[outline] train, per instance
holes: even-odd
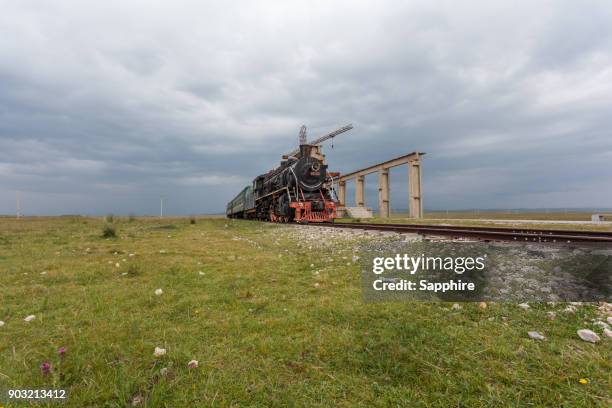
[[[258,176],[253,180],[251,185],[245,187],[227,204],[226,215],[229,218],[251,219],[275,222],[295,222],[299,223],[320,222],[329,222],[336,218],[337,214],[338,200],[333,188],[334,180],[340,173],[329,172],[319,144],[300,144],[298,150],[287,156],[283,156],[280,166],[264,174]]]

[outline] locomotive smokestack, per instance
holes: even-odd
[[[314,146],[309,144],[304,144],[300,145],[300,157],[305,158],[305,157],[309,157],[311,156],[311,152]]]

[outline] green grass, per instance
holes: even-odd
[[[449,303],[362,303],[359,266],[342,259],[351,256],[352,243],[342,243],[315,254],[289,240],[287,228],[256,223],[199,218],[195,225],[187,219],[113,219],[118,238],[102,238],[103,219],[62,217],[52,218],[0,219],[0,319],[7,323],[0,330],[0,388],[69,388],[67,407],[126,407],[139,394],[149,407],[250,406],[408,406],[412,407],[489,406],[604,406],[610,403],[612,342],[604,339],[598,344],[583,343],[574,333],[597,315],[595,305],[579,307],[575,315],[561,314],[555,322],[546,319],[546,310],[561,310],[564,306],[535,305],[526,313],[512,304],[491,304],[486,310],[466,303],[461,311],[451,311]],[[54,376],[43,377],[38,366],[45,360],[54,364]],[[527,330],[541,330],[549,339],[542,342],[527,339]],[[57,348],[68,347],[59,376]],[[167,348],[167,356],[153,357],[155,346]],[[187,361],[199,359],[199,368],[189,371]],[[35,313],[36,320],[25,324],[23,317]],[[160,376],[161,367],[169,367],[169,375]],[[579,384],[579,378],[589,378],[589,385]],[[156,288],[165,290],[162,296],[153,295]],[[311,263],[322,273],[315,276]]]

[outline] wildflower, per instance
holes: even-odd
[[[158,357],[162,356],[166,354],[166,349],[163,348],[155,347],[154,354],[154,356]]]
[[[584,385],[588,384],[589,380],[588,382],[588,379],[584,378],[580,378],[579,381],[579,383]]]
[[[67,348],[65,347],[60,347],[58,351],[58,353],[61,359],[62,358],[63,358],[67,351]]]
[[[189,361],[188,365],[187,365],[189,369],[193,369],[197,368],[199,363],[198,362],[197,360],[193,360]]]
[[[163,294],[163,290],[161,288],[157,288],[159,289],[156,289],[154,293],[155,293],[155,295],[159,296]]]
[[[30,322],[34,320],[35,319],[35,315],[30,315],[24,318],[25,323],[26,322]]]
[[[51,373],[52,369],[52,367],[50,363],[48,362],[43,362],[40,366],[41,371],[43,375],[47,375]]]

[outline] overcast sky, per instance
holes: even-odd
[[[346,172],[417,150],[427,152],[423,165],[424,202],[427,209],[545,207],[612,207],[612,1],[447,1],[441,2],[273,1],[216,2],[196,1],[74,1],[0,0],[0,213],[15,213],[18,190],[25,214],[157,214],[160,195],[165,196],[169,214],[198,214],[224,211],[225,203],[253,178],[277,164],[281,155],[295,147],[300,125],[308,125],[311,139],[348,122],[356,127],[324,146],[331,169]],[[406,168],[392,171],[392,207],[407,208]],[[368,204],[376,207],[377,184],[375,176],[367,178]]]

